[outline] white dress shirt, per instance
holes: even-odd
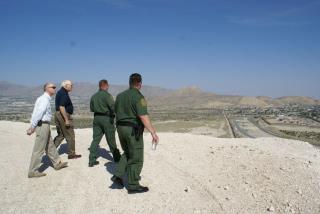
[[[50,103],[51,99],[50,95],[45,92],[42,96],[38,97],[35,103],[35,104],[31,119],[31,126],[32,128],[36,128],[38,123],[40,120],[50,122],[51,120],[52,115],[51,112],[51,107]]]

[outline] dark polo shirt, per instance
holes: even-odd
[[[57,93],[55,99],[55,103],[56,111],[60,111],[59,107],[62,106],[64,106],[66,110],[67,113],[72,114],[73,114],[73,105],[70,98],[68,93],[66,89],[62,87],[61,88]]]

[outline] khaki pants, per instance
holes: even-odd
[[[68,113],[67,115],[70,122],[70,127],[66,127],[64,119],[60,112],[56,111],[58,112],[55,112],[55,118],[54,116],[57,132],[58,135],[54,138],[54,143],[57,148],[65,138],[66,139],[68,147],[68,155],[74,155],[75,153],[75,135],[74,130],[73,121],[70,115]]]
[[[36,127],[36,137],[31,159],[29,170],[29,173],[32,173],[36,171],[40,168],[41,164],[41,160],[44,153],[45,151],[46,153],[50,159],[54,167],[58,164],[61,160],[51,137],[50,125],[48,124],[41,124],[43,125],[39,127]]]

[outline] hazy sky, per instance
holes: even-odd
[[[140,72],[144,78],[144,84],[172,88],[177,88],[195,85],[207,91],[222,94],[281,96],[288,95],[304,95],[320,98],[320,0],[139,0],[0,0],[0,79],[28,85],[37,85],[47,81],[59,82],[64,79],[94,82],[106,77],[113,84],[127,84],[129,73]]]

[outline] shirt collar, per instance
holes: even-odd
[[[51,97],[48,93],[44,92],[44,96],[50,100],[51,100]]]
[[[61,91],[62,89],[67,95],[68,93],[68,91],[63,87],[61,87]]]
[[[130,87],[130,89],[138,91],[140,90],[134,87]]]

